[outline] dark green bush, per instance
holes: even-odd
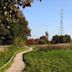
[[[70,35],[57,35],[53,36],[53,37],[51,41],[53,44],[62,43],[70,43],[71,42],[71,38]]]

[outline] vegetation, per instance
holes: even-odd
[[[3,71],[10,67],[16,54],[19,52],[20,52],[28,49],[21,47],[23,48],[16,48],[13,46],[7,48],[6,49],[5,47],[3,51],[0,51],[0,72],[5,72]]]
[[[38,45],[42,44],[40,45],[45,44],[52,44],[65,43],[71,43],[71,39],[70,35],[65,34],[67,35],[54,35],[51,41],[48,40],[48,33],[46,32],[44,36],[40,36],[42,37],[36,39],[32,39],[32,38],[27,40],[26,43],[28,45]]]
[[[41,36],[39,40],[39,44],[47,44],[48,43],[48,39],[47,36]]]
[[[30,29],[28,27],[28,22],[23,15],[19,8],[19,6],[21,6],[25,7],[27,3],[30,3],[32,1],[30,0],[25,0],[24,2],[21,0],[1,0],[0,3],[0,45],[5,45],[13,43],[11,44],[13,44],[16,37],[20,37],[25,40],[27,39],[27,38],[30,34]]]
[[[17,47],[21,47],[22,48],[25,44],[22,38],[20,37],[16,37],[14,43],[14,45],[17,49]]]
[[[51,43],[52,42],[53,44],[60,43],[70,43],[71,42],[71,38],[70,35],[62,35],[58,36],[60,35],[57,35],[53,36]]]
[[[20,7],[25,8],[26,7],[30,7],[33,0],[1,0],[0,3],[0,45],[5,45],[14,44],[14,46],[7,48],[1,52],[0,50],[0,67],[1,67],[5,64],[10,60],[14,53],[20,50],[23,50],[22,46],[24,45],[24,42],[30,34],[30,30],[28,26],[28,22],[23,15],[19,8]],[[2,72],[1,70],[0,72]]]
[[[48,37],[48,32],[45,32],[45,35],[42,36],[38,39],[32,39],[32,38],[27,40],[26,43],[28,45],[34,45],[43,44],[47,44],[49,42]]]
[[[48,49],[46,50],[36,50],[32,52],[25,54],[24,55],[24,60],[26,64],[26,69],[25,67],[24,72],[72,72],[72,49],[55,49],[57,50],[51,49],[53,50]]]
[[[23,50],[25,48],[16,48],[13,46],[11,47],[9,47],[2,51],[2,53],[0,50],[0,68],[2,66],[9,61],[12,56],[16,51]]]
[[[27,40],[27,37],[30,36],[30,30],[28,26],[28,22],[23,15],[24,14],[20,11],[19,7],[25,8],[26,7],[31,7],[31,3],[35,0],[1,0],[0,3],[0,45],[5,45],[12,44],[15,46],[12,46],[0,52],[0,67],[1,67],[7,63],[11,58],[14,54],[15,52],[23,50],[24,41]],[[57,47],[52,46],[51,47],[48,48],[50,49],[45,48],[45,49],[42,48],[34,51],[31,53],[25,54],[24,56],[24,60],[26,63],[26,65],[25,72],[64,72],[62,71],[68,72],[72,72],[72,56],[71,58],[72,54],[72,50],[70,49],[57,49],[60,47],[55,46]],[[27,45],[40,44],[47,44],[48,42],[48,34],[46,31],[45,36],[42,36],[38,39],[30,39],[27,41]],[[56,43],[67,43],[71,41],[71,39],[69,35],[61,36],[56,36],[58,35],[54,36],[53,37],[53,38],[51,42],[55,44]],[[3,70],[5,69],[0,69],[0,72],[4,72]],[[54,47],[55,49],[55,50],[53,49]],[[38,0],[40,1],[42,0]],[[6,66],[5,68],[7,68]],[[52,47],[52,50],[51,48]]]

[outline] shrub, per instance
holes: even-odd
[[[14,42],[14,46],[19,47],[23,47],[24,45],[24,40],[20,37],[16,37]]]
[[[35,40],[33,39],[28,39],[26,42],[27,45],[35,45]]]

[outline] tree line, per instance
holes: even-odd
[[[27,40],[26,43],[28,45],[34,45],[47,44],[53,44],[66,43],[70,43],[71,42],[71,38],[70,35],[66,35],[68,34],[64,35],[54,35],[51,40],[48,40],[48,36],[44,35],[46,36],[41,36],[40,38],[34,39],[32,38]]]

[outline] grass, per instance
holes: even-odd
[[[24,72],[72,72],[72,49],[54,49],[56,50],[52,49],[51,50],[49,49],[45,50],[36,50],[32,52],[24,54],[24,57],[23,57],[26,64],[26,69],[25,67]]]
[[[16,48],[13,46],[9,47],[5,50],[6,51],[0,52],[0,72],[4,72],[4,70],[7,70],[5,69],[9,68],[13,61],[13,59],[17,53],[21,51],[26,50],[25,48]]]

